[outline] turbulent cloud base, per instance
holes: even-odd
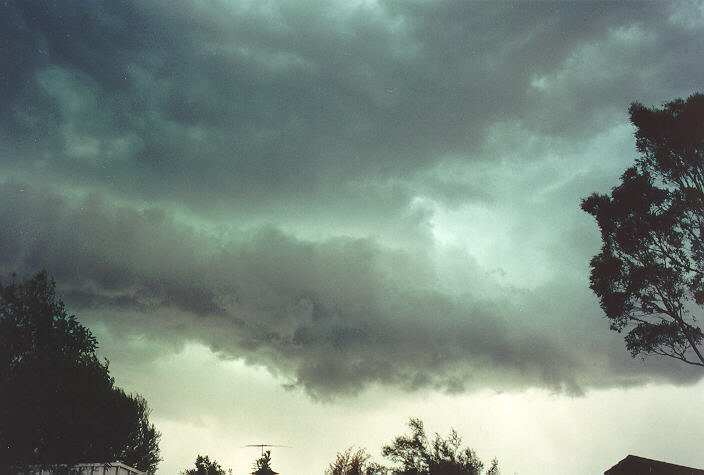
[[[375,384],[404,388],[439,387],[452,392],[488,386],[496,389],[537,386],[579,394],[587,388],[637,384],[655,380],[693,382],[696,372],[656,359],[645,365],[626,356],[618,336],[610,334],[586,282],[587,262],[599,245],[595,227],[578,209],[579,198],[610,186],[635,155],[624,111],[632,100],[657,103],[690,93],[700,86],[703,21],[699,3],[583,3],[335,2],[119,2],[4,2],[0,7],[0,85],[0,268],[5,275],[49,269],[72,308],[90,323],[178,346],[195,339],[223,357],[261,365],[318,398],[356,392]]]

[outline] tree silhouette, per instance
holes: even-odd
[[[425,433],[423,422],[419,419],[411,418],[408,424],[412,434],[396,437],[392,443],[382,448],[382,454],[400,466],[393,473],[400,475],[480,475],[484,466],[474,450],[461,447],[461,438],[453,428],[451,432],[447,438],[442,438],[439,434],[435,434],[435,438],[431,441]],[[494,459],[486,473],[488,475],[499,475],[498,461]]]
[[[254,466],[255,471],[251,475],[273,475],[278,474],[271,467],[271,452],[272,451],[268,450],[262,453],[261,457],[256,460]]]
[[[67,314],[63,302],[55,296],[55,283],[44,271],[20,284],[0,285],[0,425],[0,474],[29,465],[73,464],[89,461],[105,462],[120,461],[152,474],[160,461],[158,443],[160,435],[149,421],[149,411],[146,401],[138,395],[129,395],[115,386],[106,362],[101,362],[96,355],[97,342],[94,336],[71,315]]]
[[[184,470],[183,475],[227,475],[232,473],[232,470],[225,471],[215,460],[211,461],[208,456],[204,456],[198,455],[195,462],[195,469]]]
[[[345,451],[337,454],[335,461],[331,463],[325,473],[327,475],[386,475],[387,469],[378,464],[370,461],[371,457],[364,448],[355,449],[351,447]]]
[[[591,288],[599,298],[601,307],[610,321],[610,328],[618,332],[626,330],[625,343],[632,356],[654,354],[670,357],[692,365],[704,366],[702,346],[703,332],[696,320],[704,300],[704,94],[694,94],[685,101],[680,99],[667,103],[661,108],[648,108],[635,102],[630,108],[630,120],[636,128],[636,144],[640,155],[635,164],[622,175],[621,182],[609,195],[594,194],[582,201],[582,209],[596,218],[603,242],[601,252],[591,260]]]

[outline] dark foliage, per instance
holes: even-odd
[[[208,456],[204,456],[198,455],[195,462],[195,468],[186,470],[182,475],[227,475],[232,473],[231,469],[226,472],[215,460],[210,461]]]
[[[149,421],[149,411],[146,401],[138,395],[129,395],[115,386],[106,362],[101,362],[96,355],[97,342],[94,336],[71,315],[67,315],[63,302],[55,296],[55,282],[42,272],[20,284],[0,285],[0,425],[0,471],[31,465],[73,464],[83,462],[106,462],[119,461],[152,474],[160,461],[158,443],[160,435]]]
[[[263,453],[261,457],[256,460],[254,464],[254,472],[252,472],[252,475],[274,475],[277,473],[271,467],[271,452],[268,450]]]
[[[412,434],[396,437],[392,444],[384,446],[381,451],[383,455],[400,466],[393,473],[400,475],[480,475],[484,465],[472,449],[461,447],[461,438],[454,429],[447,438],[443,438],[437,433],[432,441],[426,435],[422,421],[411,417],[409,424]],[[499,475],[498,463],[495,458],[486,473],[488,475]]]
[[[595,217],[600,228],[603,244],[601,252],[591,260],[591,288],[596,294],[613,330],[620,332],[627,330],[625,338],[626,346],[633,356],[653,354],[671,357],[693,365],[704,366],[701,347],[704,334],[696,320],[704,300],[704,94],[694,94],[685,101],[680,99],[666,104],[661,108],[648,108],[636,103],[630,107],[631,121],[636,128],[636,144],[640,155],[635,164],[622,175],[621,184],[613,189],[610,195],[593,194],[582,202],[582,209]]]
[[[371,456],[364,448],[355,449],[351,447],[345,451],[337,454],[335,462],[331,463],[325,473],[327,475],[387,475],[387,469],[371,461]]]

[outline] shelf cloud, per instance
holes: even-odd
[[[409,389],[436,387],[452,392],[481,388],[544,387],[577,395],[593,387],[629,386],[654,381],[692,382],[700,376],[695,371],[655,359],[644,366],[626,354],[620,336],[610,333],[587,283],[588,261],[600,245],[594,223],[579,210],[579,200],[591,192],[608,189],[636,155],[625,112],[631,101],[657,104],[692,92],[701,85],[704,23],[698,3],[573,3],[372,1],[368,2],[286,1],[267,2],[97,1],[83,2],[3,2],[0,9],[0,269],[6,276],[48,269],[71,309],[86,321],[176,345],[198,340],[221,357],[261,365],[318,399],[356,393],[374,384]]]

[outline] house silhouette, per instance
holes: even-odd
[[[632,455],[628,456],[609,469],[604,472],[604,475],[704,475],[704,470],[673,464]]]

